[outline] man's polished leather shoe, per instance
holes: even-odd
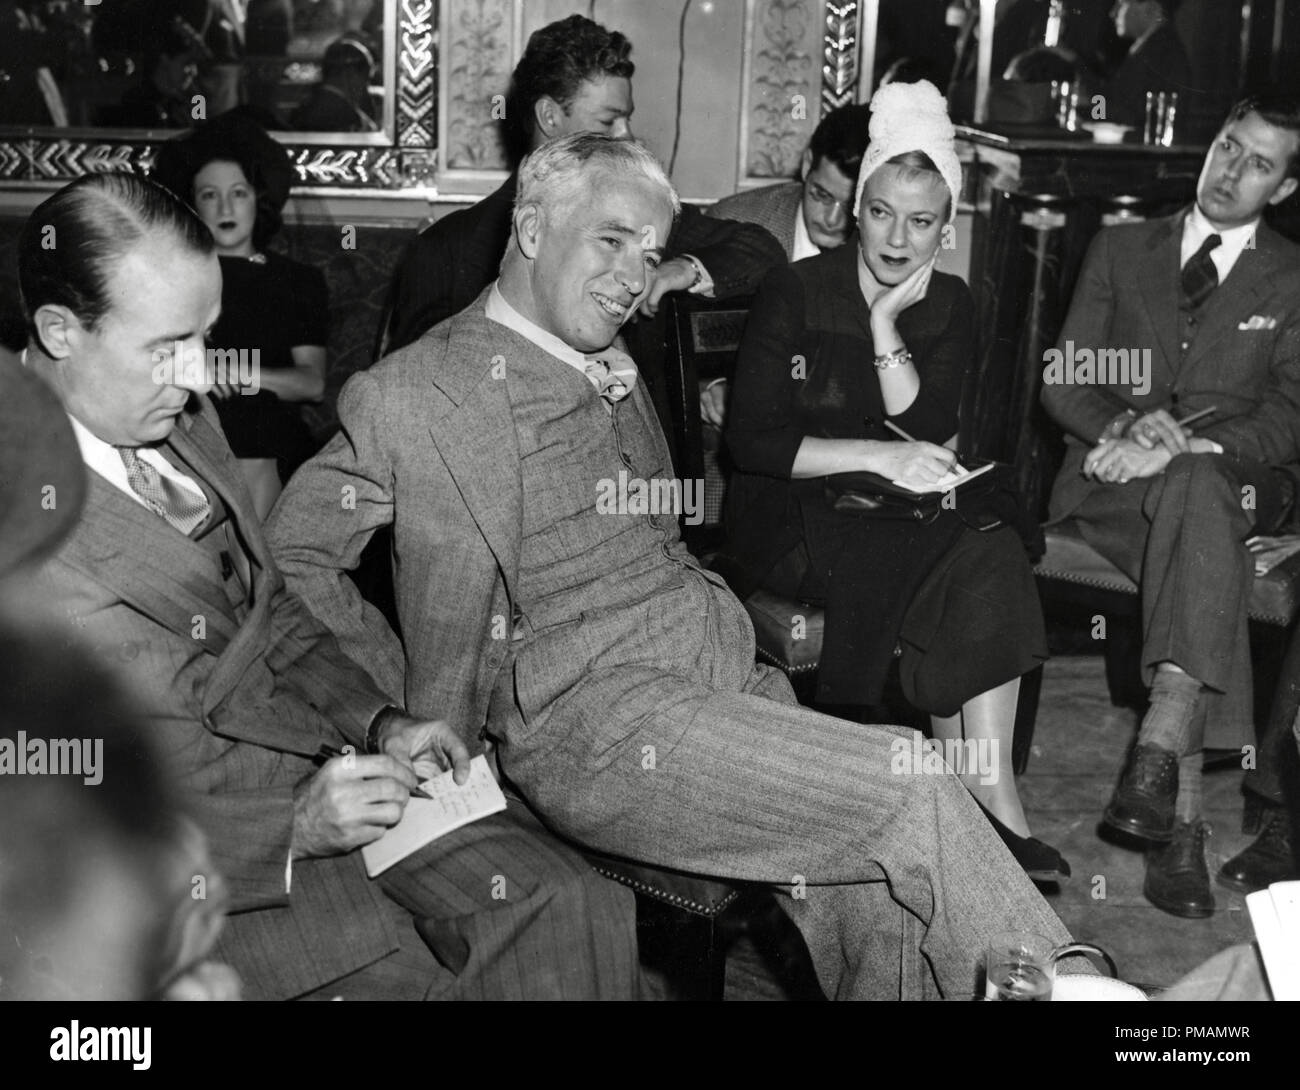
[[[1244,850],[1223,864],[1217,875],[1218,882],[1229,889],[1245,894],[1265,889],[1274,882],[1300,879],[1300,868],[1297,864],[1290,821],[1285,810],[1278,805],[1266,810],[1261,831],[1256,839]]]
[[[1106,825],[1122,833],[1162,843],[1170,840],[1174,833],[1179,759],[1173,752],[1158,747],[1139,744],[1134,748],[1118,785],[1102,817]]]
[[[1178,822],[1169,844],[1148,850],[1144,893],[1148,900],[1158,908],[1175,916],[1194,919],[1212,916],[1215,906],[1205,859],[1205,840],[1210,828],[1203,821]]]

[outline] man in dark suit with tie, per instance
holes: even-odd
[[[83,518],[37,578],[46,597],[129,684],[160,749],[183,781],[218,868],[229,880],[232,914],[216,955],[240,971],[249,998],[590,998],[635,996],[639,983],[631,894],[599,877],[517,805],[444,836],[368,882],[357,848],[378,838],[402,816],[419,773],[452,768],[463,782],[470,755],[455,731],[440,719],[417,720],[403,712],[400,666],[377,685],[284,586],[206,394],[213,378],[203,342],[221,307],[221,275],[211,236],[194,213],[162,188],[133,175],[83,177],[36,208],[20,239],[19,274],[30,334],[25,362],[51,384],[70,420],[90,480]],[[343,752],[318,768],[327,746]]]
[[[1072,520],[1088,543],[1141,584],[1144,629],[1143,666],[1152,702],[1105,818],[1106,825],[1156,844],[1148,855],[1145,894],[1155,905],[1177,916],[1204,917],[1214,911],[1204,853],[1200,771],[1204,748],[1234,748],[1254,742],[1247,611],[1254,571],[1245,538],[1278,530],[1294,508],[1294,478],[1279,469],[1300,459],[1300,250],[1263,224],[1261,213],[1294,193],[1300,173],[1300,107],[1288,98],[1255,96],[1236,104],[1205,157],[1194,206],[1171,217],[1101,231],[1089,249],[1057,348],[1048,353],[1042,403],[1066,432],[1066,456],[1051,496],[1052,521]],[[1204,408],[1214,413],[1188,429],[1178,421]]]

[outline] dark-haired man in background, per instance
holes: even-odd
[[[607,29],[582,16],[574,15],[535,31],[513,74],[507,114],[532,150],[564,135],[591,131],[630,140],[633,109],[631,44],[623,34]],[[435,325],[465,308],[496,276],[509,239],[518,176],[513,172],[501,187],[474,206],[442,218],[418,235],[397,270],[391,292],[392,314],[379,349],[382,355],[410,344]],[[664,295],[681,290],[722,298],[753,292],[766,271],[783,260],[781,249],[769,234],[756,226],[709,218],[686,205],[670,237],[654,289],[642,309],[652,315]],[[638,358],[652,386],[656,380],[653,362]]]
[[[794,262],[844,244],[854,228],[856,211],[852,206],[858,171],[867,146],[870,107],[850,104],[833,111],[820,120],[801,159],[799,180],[749,190],[721,199],[705,211],[708,216],[757,224],[771,233],[783,247],[789,260]],[[726,378],[717,378],[701,390],[701,416],[707,424],[721,428],[725,414]],[[706,471],[710,473],[709,452],[716,450],[711,433],[706,433]],[[711,499],[718,487],[710,476],[705,495]]]
[[[858,170],[867,145],[870,110],[867,105],[846,105],[829,113],[819,122],[801,159],[800,180],[752,189],[719,200],[705,212],[709,216],[758,224],[768,230],[781,244],[791,262],[843,245],[854,227],[855,212],[852,203]]]
[[[1091,243],[1056,350],[1044,376],[1042,403],[1066,433],[1066,457],[1052,490],[1051,520],[1071,520],[1090,545],[1140,584],[1143,610],[1143,671],[1150,688],[1150,707],[1103,822],[1118,831],[1150,842],[1144,891],[1149,901],[1173,915],[1200,919],[1215,910],[1205,859],[1201,780],[1204,747],[1234,749],[1254,742],[1248,613],[1254,562],[1244,543],[1252,533],[1277,533],[1294,511],[1300,438],[1300,249],[1260,222],[1263,211],[1294,194],[1300,174],[1300,105],[1288,98],[1255,95],[1235,105],[1205,157],[1193,205],[1171,217],[1105,229]],[[1189,431],[1178,421],[1203,408],[1215,411]],[[1096,354],[1097,368],[1083,367],[1082,351]]]
[[[290,118],[292,128],[299,131],[343,132],[376,132],[378,127],[369,111],[369,88],[377,73],[377,60],[370,44],[355,36],[349,35],[332,42],[326,50],[322,62],[322,78],[305,101],[295,109]]]

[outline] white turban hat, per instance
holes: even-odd
[[[935,165],[950,191],[949,223],[955,217],[962,179],[961,168],[955,149],[955,132],[947,111],[946,101],[933,84],[927,81],[913,83],[888,83],[877,90],[870,103],[869,142],[859,173],[854,205],[855,213],[860,208],[866,181],[878,167],[892,158],[910,151],[922,151]]]

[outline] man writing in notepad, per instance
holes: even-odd
[[[1262,212],[1293,194],[1300,174],[1300,107],[1288,98],[1256,96],[1236,104],[1205,157],[1193,206],[1171,217],[1102,230],[1088,251],[1057,351],[1149,351],[1153,365],[1140,389],[1123,383],[1059,384],[1045,372],[1042,403],[1066,432],[1067,454],[1050,499],[1053,522],[1070,521],[1089,544],[1140,584],[1143,610],[1143,670],[1150,689],[1150,707],[1104,821],[1110,828],[1151,842],[1144,892],[1152,903],[1176,916],[1205,917],[1215,909],[1204,856],[1200,777],[1204,748],[1235,748],[1254,742],[1247,612],[1254,573],[1246,538],[1281,528],[1294,509],[1294,478],[1278,469],[1300,458],[1300,250],[1261,222]],[[1188,428],[1179,421],[1211,406],[1215,413]]]
[[[161,751],[183,781],[230,891],[231,918],[214,956],[239,970],[246,998],[631,998],[639,992],[632,895],[600,877],[518,806],[450,833],[368,882],[356,848],[379,838],[404,812],[419,772],[452,767],[463,781],[469,759],[465,744],[436,716],[417,721],[392,704],[401,692],[400,675],[373,682],[285,587],[208,400],[204,342],[220,310],[221,275],[211,235],[195,214],[165,190],[136,176],[105,174],[81,178],[36,208],[20,239],[19,276],[30,334],[25,364],[51,384],[70,420],[91,481],[82,520],[36,578],[44,595],[129,684]],[[316,766],[326,745],[343,753]]]

